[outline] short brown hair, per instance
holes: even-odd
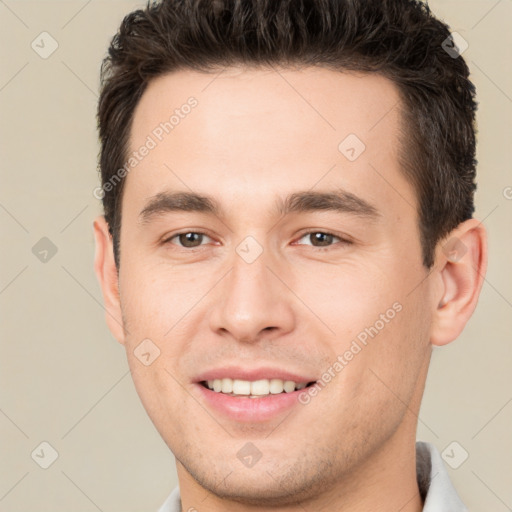
[[[475,185],[475,87],[469,79],[469,71],[464,59],[456,54],[448,26],[433,16],[425,3],[413,0],[161,0],[149,2],[145,8],[128,14],[113,39],[101,69],[101,90],[97,114],[101,146],[99,162],[103,187],[125,164],[134,110],[149,82],[162,74],[181,69],[211,72],[230,65],[263,66],[267,65],[320,66],[339,71],[347,70],[380,73],[397,85],[402,101],[401,167],[417,193],[419,228],[425,267],[433,266],[435,245],[461,222],[472,217]],[[105,216],[113,239],[116,264],[119,270],[120,250],[121,203],[124,182],[123,178],[118,185],[104,189],[103,202]],[[446,49],[452,41],[452,52]]]

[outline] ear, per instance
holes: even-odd
[[[436,308],[434,312],[431,334],[431,344],[439,346],[447,344],[459,336],[475,309],[483,283],[487,265],[487,240],[485,228],[482,223],[475,219],[470,219],[458,225],[438,246],[436,252],[436,264],[437,285],[434,299]]]
[[[125,333],[120,302],[118,274],[114,259],[113,242],[104,216],[100,216],[95,219],[93,224],[96,249],[94,265],[94,269],[101,288],[103,295],[106,314],[106,322],[109,329],[119,343],[125,344]]]

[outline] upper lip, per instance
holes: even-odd
[[[304,383],[315,382],[316,378],[299,374],[295,372],[283,370],[282,368],[261,367],[249,369],[238,366],[231,366],[219,368],[211,369],[200,374],[195,377],[194,381],[199,382],[218,379],[227,378],[251,381],[266,379],[280,379],[284,381],[292,381],[296,383]]]

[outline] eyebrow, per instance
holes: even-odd
[[[292,193],[284,199],[278,198],[275,203],[275,212],[283,216],[293,213],[303,213],[317,211],[332,211],[359,216],[371,220],[375,220],[381,215],[375,207],[365,200],[343,189],[339,189],[331,192],[303,191]],[[189,192],[163,192],[157,194],[149,199],[139,215],[140,221],[145,225],[155,218],[170,212],[196,212],[210,214],[221,218],[223,212],[218,202],[211,196]]]

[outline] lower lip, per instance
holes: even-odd
[[[272,394],[256,398],[231,396],[223,393],[213,391],[205,387],[201,384],[197,383],[201,395],[212,408],[234,420],[240,422],[260,422],[269,420],[278,415],[293,408],[294,405],[301,405],[298,399],[300,393],[304,392],[304,389],[288,393]]]

